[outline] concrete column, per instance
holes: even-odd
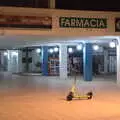
[[[1,54],[1,65],[4,65],[4,51],[2,51]],[[6,56],[7,56],[7,55],[6,54]]]
[[[60,60],[59,66],[60,78],[65,79],[67,78],[67,45],[60,45],[59,52],[59,62]]]
[[[105,49],[104,52],[104,73],[108,73],[108,50]]]
[[[11,61],[12,57],[11,54],[11,50],[8,50],[8,72],[12,72],[12,65]]]
[[[84,69],[83,67],[84,73],[84,80],[87,81],[92,81],[92,58],[93,54],[92,56],[93,51],[92,44],[88,43],[86,43],[83,50],[83,62],[84,66],[83,64]]]
[[[117,84],[120,85],[120,37],[118,37],[118,42],[116,50],[117,48],[117,55],[116,53],[117,57]]]
[[[1,62],[0,67],[0,71],[8,71],[8,56],[7,51],[0,51],[0,55],[1,53],[0,58]],[[5,53],[7,54],[4,54]]]
[[[42,51],[42,75],[44,76],[48,76],[48,46],[43,46]]]
[[[32,58],[32,72],[34,72],[36,68],[35,66],[36,60],[36,53],[35,49],[33,50],[32,51],[32,56],[31,54]]]
[[[25,56],[26,60],[25,68],[26,72],[29,72],[29,50],[30,49],[26,48]]]
[[[18,50],[18,73],[22,73],[23,71],[22,56],[22,50]]]

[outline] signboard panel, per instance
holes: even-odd
[[[59,20],[59,26],[62,28],[94,28],[103,29],[107,28],[107,19],[105,18],[86,18],[72,17],[60,17]]]
[[[5,27],[20,28],[44,28],[51,29],[52,27],[52,17],[46,16],[41,17],[35,16],[17,16],[13,15],[15,16],[11,15],[0,15],[0,27]]]
[[[120,18],[115,18],[115,32],[120,32]]]

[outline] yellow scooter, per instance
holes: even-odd
[[[76,74],[75,77],[74,82],[71,89],[66,98],[67,101],[70,101],[74,99],[92,99],[93,95],[92,91],[89,92],[84,95],[82,95],[78,94],[76,84]]]

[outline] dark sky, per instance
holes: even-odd
[[[67,9],[73,9],[80,10],[78,9],[85,10],[105,10],[116,11],[116,10],[120,11],[120,0],[57,0],[57,6],[58,8]]]
[[[75,10],[73,9],[78,10],[100,10],[115,11],[120,11],[120,0],[56,0],[56,7],[60,9],[71,9]],[[35,7],[40,7],[47,8],[48,6],[47,2],[49,1],[47,0],[0,0],[0,6],[24,6],[33,7],[37,6]]]
[[[48,6],[48,0],[0,0],[0,6],[18,6],[22,7],[20,6],[33,7],[40,7],[47,8]]]

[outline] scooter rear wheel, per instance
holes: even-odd
[[[67,101],[71,101],[73,97],[73,93],[71,92],[70,91],[66,98]]]
[[[71,101],[72,100],[72,96],[70,95],[67,96],[67,101]]]

